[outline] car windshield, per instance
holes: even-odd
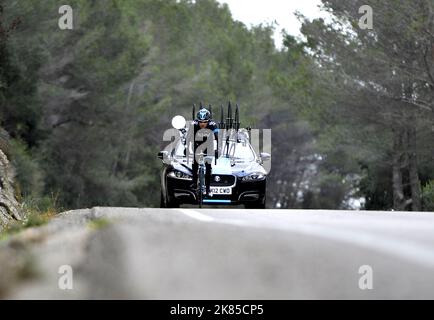
[[[174,156],[177,158],[184,158],[185,156],[185,151],[186,147],[181,143],[178,143],[177,147],[176,147]],[[190,149],[190,154],[191,156],[192,152]]]
[[[236,148],[234,153],[229,153],[233,155],[235,159],[239,160],[250,161],[254,161],[255,157],[252,149],[249,143],[235,143],[232,145]]]
[[[233,156],[236,160],[250,161],[254,161],[255,160],[255,156],[253,150],[250,145],[249,143],[245,143],[241,142],[242,143],[231,143],[230,147],[230,151],[229,154]],[[180,142],[177,146],[174,154],[176,158],[184,158],[185,156],[184,152],[185,148],[185,146],[181,143]],[[192,150],[190,150],[190,154],[192,158]],[[235,148],[235,150],[232,149]]]
[[[241,142],[237,143],[232,143],[229,148],[229,154],[237,160],[250,161],[254,161],[255,159],[255,155],[252,148],[249,143],[246,143]]]

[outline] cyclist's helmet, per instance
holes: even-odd
[[[211,115],[210,111],[205,108],[201,108],[197,114],[197,120],[200,121],[209,121],[211,119]]]

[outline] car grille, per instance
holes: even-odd
[[[235,184],[235,176],[231,175],[212,175],[211,180],[211,185],[214,186],[230,186]],[[220,177],[220,181],[216,181],[215,178],[216,176]]]

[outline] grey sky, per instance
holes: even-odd
[[[227,3],[229,6],[234,18],[244,23],[248,26],[255,25],[266,22],[270,23],[276,21],[279,25],[276,29],[275,40],[279,48],[282,40],[280,29],[285,29],[288,33],[296,36],[301,34],[299,32],[300,24],[294,14],[295,11],[299,11],[306,16],[312,18],[326,15],[320,12],[318,5],[322,2],[319,0],[248,0],[217,0],[221,3]]]

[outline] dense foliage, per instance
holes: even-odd
[[[21,23],[6,44],[0,45],[0,124],[12,138],[12,153],[22,196],[41,199],[54,193],[64,207],[75,208],[96,205],[121,206],[158,206],[159,164],[156,154],[163,147],[162,136],[175,113],[190,117],[191,104],[201,101],[214,104],[215,109],[228,100],[240,102],[242,125],[272,129],[273,159],[269,185],[268,206],[290,208],[349,208],[355,198],[364,197],[367,209],[422,209],[414,202],[421,201],[422,187],[434,178],[433,143],[431,132],[433,85],[424,66],[418,45],[432,42],[433,26],[425,23],[429,19],[423,6],[430,1],[415,1],[416,5],[388,11],[396,1],[367,1],[379,8],[376,25],[384,24],[372,32],[358,30],[354,22],[358,20],[357,1],[347,1],[345,6],[338,1],[325,1],[328,9],[336,17],[335,26],[348,20],[354,31],[346,33],[319,20],[304,22],[305,42],[286,35],[283,49],[276,49],[271,25],[249,28],[233,19],[228,7],[213,0],[68,1],[74,12],[74,30],[59,30],[58,1],[5,1],[2,19],[10,24],[18,16]],[[413,13],[412,22],[401,32],[394,31],[395,24],[401,23],[401,9]],[[432,32],[431,36],[418,36],[426,29]],[[416,184],[419,188],[419,198],[415,196]],[[403,84],[407,90],[401,100]],[[397,47],[395,55],[388,54]]]

